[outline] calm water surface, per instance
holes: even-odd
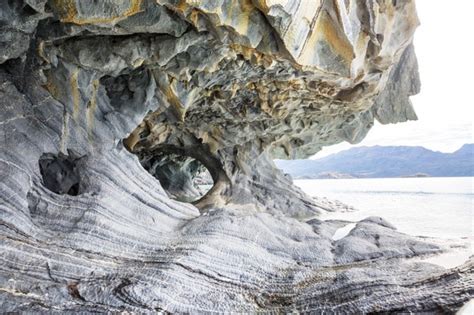
[[[355,207],[358,211],[342,213],[329,213],[322,218],[331,219],[360,220],[373,215],[380,216],[386,219],[397,227],[399,231],[409,234],[448,238],[468,237],[473,235],[474,223],[474,194],[473,187],[474,177],[458,177],[456,178],[394,178],[372,179],[332,179],[310,180],[295,180],[295,184],[299,186],[308,194],[314,196],[323,196],[331,199],[335,199]]]

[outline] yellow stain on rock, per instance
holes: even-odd
[[[133,130],[126,139],[123,140],[123,144],[129,151],[133,151],[133,150],[135,146],[140,140],[140,133],[141,133],[145,130],[146,126],[145,122],[143,122]]]
[[[223,136],[222,131],[219,127],[215,126],[213,126],[210,133],[208,134],[207,143],[209,145],[209,149],[211,153],[216,154],[219,148],[221,147],[219,139],[222,139]]]
[[[139,142],[140,138],[139,134],[141,130],[142,129],[137,128],[125,139],[123,141],[124,146],[130,151],[133,151],[134,148],[137,143]]]
[[[171,110],[173,114],[179,121],[183,122],[185,116],[186,110],[182,104],[179,99],[175,94],[170,86],[164,88],[163,91],[171,107]]]
[[[237,44],[231,44],[230,47],[233,50],[237,53],[241,55],[247,60],[251,62],[252,64],[257,65],[261,65],[265,67],[269,67],[272,63],[274,58],[270,55],[262,53],[257,50],[253,48]]]
[[[259,8],[260,10],[266,14],[269,12],[269,7],[266,0],[254,0],[254,2],[255,6]]]
[[[180,0],[176,5],[169,7],[174,11],[187,16],[188,20],[194,24],[194,26],[198,26],[199,18],[202,15],[212,16],[217,19],[215,26],[228,26],[234,30],[238,34],[242,36],[248,35],[250,22],[250,15],[255,9],[252,0],[231,0],[228,4],[214,7],[212,9],[208,6],[203,5],[203,1],[195,0]]]
[[[241,35],[247,35],[247,34],[249,30],[250,16],[252,12],[255,8],[250,0],[243,0],[245,1],[241,1],[240,11],[236,22],[237,23],[232,22],[231,26],[234,27],[237,32]]]
[[[80,93],[78,85],[78,79],[79,69],[77,69],[72,72],[70,79],[70,84],[71,94],[73,105],[73,116],[74,120],[77,120],[79,114],[80,106]]]
[[[331,19],[327,12],[323,10],[319,15],[309,37],[305,43],[298,59],[298,62],[304,65],[313,65],[313,58],[316,52],[315,48],[318,44],[318,42],[324,42],[330,47],[332,51],[343,59],[349,68],[352,61],[355,57],[352,45],[347,39],[344,33],[337,28],[339,27],[334,23],[338,23]]]
[[[59,90],[53,81],[50,73],[46,73],[47,78],[47,82],[46,83],[43,87],[49,92],[54,99],[59,100],[59,96],[60,96]]]
[[[324,34],[324,38],[331,47],[333,51],[338,53],[344,60],[350,64],[354,57],[353,47],[344,34],[338,30],[327,14],[323,14],[321,17],[321,23],[317,27],[317,33]]]
[[[176,9],[181,13],[185,13],[183,12],[189,8],[189,6],[186,0],[180,0],[176,6]]]
[[[108,17],[78,17],[79,13],[76,6],[76,0],[53,0],[53,7],[56,11],[59,16],[60,22],[79,24],[77,25],[90,24],[105,24],[109,23],[113,24],[128,17],[136,14],[142,11],[141,8],[143,0],[130,0],[130,5],[128,9],[121,14]]]
[[[43,40],[39,40],[39,42],[37,46],[37,50],[38,56],[40,56],[43,60],[44,62],[49,63],[50,63],[49,59],[46,56],[44,50],[45,42]]]
[[[92,131],[94,124],[94,116],[97,105],[97,96],[99,85],[99,80],[96,79],[92,81],[92,94],[90,99],[86,110],[87,112],[87,128],[89,141],[92,141]]]

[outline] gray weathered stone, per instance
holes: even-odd
[[[375,312],[453,312],[473,296],[473,261],[449,271],[431,264],[407,261],[408,257],[437,254],[447,250],[433,240],[401,234],[381,218],[369,218],[358,223],[347,236],[334,241],[334,232],[348,222],[319,220],[321,211],[337,211],[327,200],[308,197],[274,166],[272,158],[308,157],[323,147],[343,141],[360,142],[376,119],[386,124],[415,118],[408,97],[419,89],[412,37],[418,23],[413,1],[282,1],[272,0],[232,1],[122,0],[118,1],[46,0],[20,0],[0,2],[0,247],[0,308],[2,312],[179,312],[188,313],[321,312],[352,313]],[[188,163],[194,158],[208,169],[215,184],[208,193],[192,204],[171,199],[194,191],[188,182],[198,173]],[[141,165],[168,165],[163,181],[176,175],[171,190],[165,191],[160,182]]]

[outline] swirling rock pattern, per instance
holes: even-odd
[[[403,235],[381,218],[369,218],[357,223],[347,236],[333,240],[334,232],[348,222],[318,220],[321,211],[334,211],[333,203],[304,195],[270,160],[274,157],[294,158],[312,155],[323,146],[345,141],[356,143],[364,137],[376,119],[387,124],[416,118],[408,97],[419,90],[416,60],[411,42],[418,23],[413,1],[325,0],[318,1],[250,0],[223,1],[159,0],[82,1],[78,0],[20,0],[0,2],[0,175],[0,235],[1,239],[0,302],[1,311],[82,312],[269,312],[356,313],[367,312],[453,312],[473,296],[473,261],[449,270],[426,263],[410,262],[409,257],[440,253],[448,249],[433,240]],[[164,155],[194,158],[208,169],[215,184],[204,197],[192,204],[176,201],[141,164]]]

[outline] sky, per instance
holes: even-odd
[[[311,158],[318,158],[357,146],[390,145],[423,146],[432,150],[444,152],[453,152],[458,149],[464,144],[474,142],[473,134],[474,100],[474,44],[473,36],[474,26],[474,0],[417,0],[416,4],[420,25],[415,33],[414,41],[415,49],[417,56],[422,87],[420,94],[410,97],[418,117],[417,121],[396,124],[382,125],[377,122],[363,141],[356,145],[343,143],[327,147]]]

